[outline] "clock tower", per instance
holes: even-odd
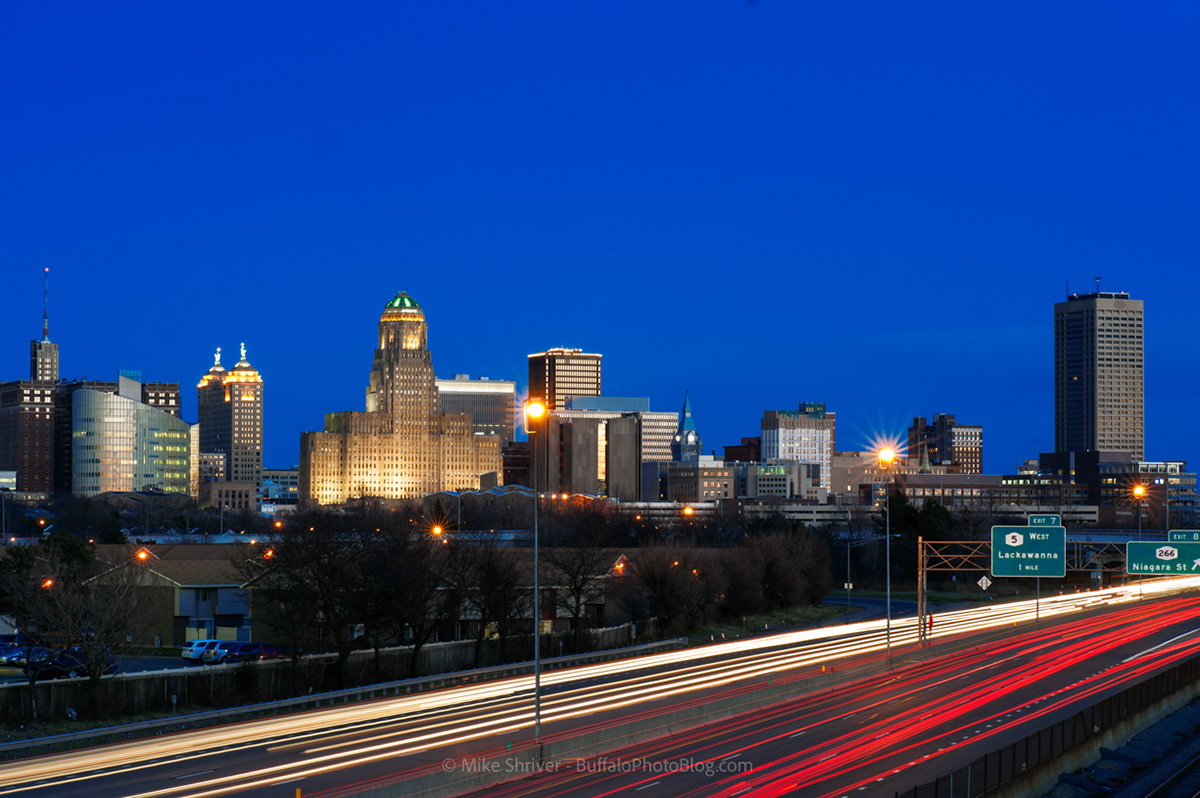
[[[685,400],[680,415],[679,424],[671,445],[672,460],[676,462],[694,462],[699,460],[702,449],[702,441],[699,433],[692,418],[692,412],[688,396],[685,392]]]

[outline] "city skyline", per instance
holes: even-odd
[[[1095,8],[1084,21],[1067,11],[1040,9],[1034,26],[1020,11],[805,8],[760,4],[643,8],[580,9],[464,8],[266,9],[231,18],[157,7],[134,18],[92,8],[65,17],[33,6],[5,10],[6,28],[22,32],[0,56],[12,81],[0,157],[8,189],[0,199],[7,307],[0,320],[0,380],[25,379],[29,341],[41,338],[43,269],[50,268],[49,338],[59,346],[62,377],[113,380],[122,368],[188,386],[203,376],[215,347],[244,340],[270,387],[264,430],[265,466],[296,465],[301,431],[321,428],[324,412],[360,409],[377,306],[404,289],[440,320],[430,339],[440,379],[460,373],[515,381],[524,390],[527,355],[562,346],[603,354],[605,394],[650,396],[652,409],[675,411],[688,393],[707,453],[758,433],[763,412],[821,401],[838,417],[838,449],[862,449],[885,434],[901,440],[913,418],[945,413],[984,429],[984,472],[1002,473],[1054,447],[1053,306],[1070,292],[1119,291],[1145,303],[1145,457],[1196,460],[1200,434],[1191,417],[1195,240],[1198,113],[1190,102],[1191,44],[1200,28],[1182,8]],[[183,418],[196,421],[195,396],[184,390]]]
[[[922,414],[921,409],[917,408],[914,416],[909,418],[896,430],[889,428],[873,429],[864,436],[860,432],[861,425],[852,418],[846,421],[840,413],[837,451],[858,451],[868,449],[878,445],[886,437],[898,444],[902,452],[906,446],[907,425],[915,418],[924,415],[933,415],[933,411]],[[960,417],[960,423],[965,423],[984,426],[984,473],[996,473],[1003,474],[1012,472],[1020,462],[1014,462],[1011,467],[1000,467],[991,465],[995,456],[994,450],[1001,447],[994,444],[988,445],[997,433],[989,433],[989,425],[978,421],[973,416],[972,404],[968,403],[951,409]],[[283,462],[287,457],[274,461],[272,451],[288,451],[287,440],[275,440],[276,446],[272,447],[272,440],[277,437],[272,434],[272,418],[275,401],[287,406],[294,404],[284,395],[268,404],[264,424],[264,467],[285,468],[296,465],[296,462]],[[697,412],[697,422],[705,431],[705,454],[715,451],[718,457],[722,456],[724,446],[737,444],[738,440],[729,440],[711,441],[707,428],[730,429],[732,425],[727,416],[720,415],[717,408],[713,408],[711,421],[706,419],[707,413]],[[198,410],[193,391],[181,391],[180,401],[182,410],[181,417],[189,423],[196,423],[198,419]],[[761,407],[750,423],[751,427],[740,433],[738,439],[759,434],[763,413],[769,411],[794,410],[803,400],[790,406],[770,407]],[[1155,445],[1147,434],[1147,447],[1146,460],[1187,460],[1192,463],[1186,453],[1176,452],[1157,454],[1153,450]],[[1032,451],[1025,457],[1034,459],[1039,453],[1054,451],[1053,440],[1053,404],[1048,409],[1047,431],[1046,435],[1049,439],[1048,445],[1036,451]],[[628,381],[637,378],[629,376],[631,371],[635,375],[641,370],[635,366],[627,366],[623,369],[616,369],[618,379],[622,379],[621,371],[625,372],[622,385],[637,385]],[[1047,340],[1045,345],[1049,353],[1051,372],[1053,371],[1053,319],[1047,325]],[[647,392],[638,390],[616,391],[605,389],[604,396],[646,396]],[[57,345],[65,363],[72,363],[69,347],[62,344],[61,339],[52,336],[51,340]],[[89,372],[85,369],[85,375],[78,375],[72,372],[63,372],[62,380],[71,380],[89,378],[93,379],[100,376]],[[162,371],[170,377],[168,381],[175,382],[175,375],[172,371],[173,367],[169,360],[164,364],[155,367],[155,372]],[[287,415],[296,418],[300,418],[303,425],[307,411],[312,409],[306,403]],[[518,401],[527,394],[527,382],[516,378]],[[651,396],[651,407],[656,410],[674,412],[671,408],[660,406],[666,402],[660,402],[656,397]],[[138,363],[121,361],[119,368],[127,369],[136,367]],[[442,377],[439,373],[439,379],[449,379],[451,370],[457,373],[463,373],[457,369],[445,368],[446,376]],[[295,460],[299,460],[299,432],[296,433]],[[264,351],[261,359],[267,363],[273,359],[270,352]],[[528,355],[519,357],[520,366],[527,366]],[[25,378],[20,375],[12,376],[0,375],[4,379],[14,379]],[[1148,387],[1146,406],[1153,406]],[[1146,347],[1147,354],[1155,349],[1149,340]],[[314,416],[322,420],[325,412],[334,412],[327,409]],[[1027,418],[1023,421],[1014,418],[1013,424],[1023,424],[1028,422]],[[1053,401],[1053,383],[1049,391],[1049,400]],[[854,436],[848,441],[843,440],[844,433]],[[186,383],[190,378],[185,373],[180,381]],[[492,375],[492,379],[505,379],[504,375]],[[830,406],[830,412],[839,413],[836,408]],[[7,362],[8,357],[0,357],[0,362]],[[1152,328],[1152,324],[1147,319],[1147,328]],[[436,341],[436,328],[431,338]],[[24,366],[29,369],[27,357]],[[362,388],[354,392],[361,395]],[[36,337],[29,340],[41,340]],[[1147,379],[1147,386],[1152,382]],[[1147,424],[1148,429],[1154,425]],[[439,366],[439,372],[444,368]]]

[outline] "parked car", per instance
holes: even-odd
[[[242,643],[231,651],[229,658],[230,661],[242,662],[259,661],[263,643],[250,643]]]
[[[282,647],[278,645],[263,643],[259,655],[259,659],[264,660],[280,659],[285,657],[286,653]]]
[[[19,645],[0,656],[0,664],[11,667],[24,667],[30,659],[37,661],[48,658],[52,654],[51,650],[38,646]]]
[[[224,664],[237,661],[236,652],[241,646],[246,644],[241,641],[219,641],[215,645],[206,647],[202,653],[202,662],[209,664]]]
[[[203,662],[203,652],[208,648],[216,645],[222,641],[215,639],[199,639],[186,642],[182,649],[181,655],[184,660],[190,662]]]
[[[89,652],[79,646],[63,650],[41,650],[46,656],[31,657],[23,669],[26,674],[33,672],[36,679],[77,678],[89,676]],[[97,658],[103,675],[116,673],[119,668],[114,658],[106,652],[100,652]]]

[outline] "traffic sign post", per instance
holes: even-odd
[[[1200,530],[1170,530],[1168,536],[1168,540],[1174,542],[1200,542]]]
[[[991,531],[992,543],[991,569],[993,577],[1065,577],[1066,565],[1066,553],[1065,528],[1061,526],[994,526]]]
[[[1151,541],[1131,541],[1127,543],[1126,560],[1126,572],[1131,575],[1184,576],[1200,575],[1200,542],[1173,541],[1166,543]]]

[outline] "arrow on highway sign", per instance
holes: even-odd
[[[1126,572],[1132,575],[1187,576],[1200,574],[1200,542],[1178,541],[1174,540],[1168,543],[1149,541],[1131,541],[1127,542],[1126,561]]]

